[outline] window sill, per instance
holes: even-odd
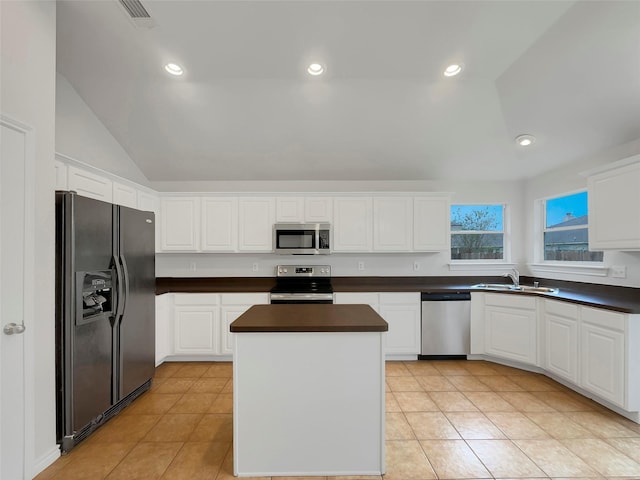
[[[607,276],[609,268],[601,264],[595,265],[573,264],[541,263],[536,264],[529,264],[529,268],[534,275],[541,273],[558,273],[573,274],[595,276]]]
[[[502,261],[498,262],[474,261],[465,261],[453,262],[453,261],[449,263],[449,271],[456,271],[479,272],[499,272],[503,273],[516,267],[516,264]]]

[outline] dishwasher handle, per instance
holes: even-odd
[[[426,301],[470,301],[471,297],[470,292],[421,292],[421,301],[425,302]]]

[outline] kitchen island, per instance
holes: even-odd
[[[384,333],[388,328],[387,324],[369,305],[301,304],[255,305],[232,323],[230,329],[234,334],[233,375],[234,397],[234,474],[238,476],[281,476],[380,475],[385,473],[384,425],[385,411]]]

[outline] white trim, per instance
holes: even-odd
[[[516,263],[511,262],[490,262],[477,261],[473,262],[469,261],[451,261],[448,265],[450,271],[459,271],[482,272],[496,272],[498,271],[503,272],[517,267]]]
[[[596,265],[574,264],[568,262],[563,264],[555,263],[533,263],[528,265],[531,272],[535,274],[540,273],[562,273],[596,276],[607,276],[609,268],[595,261]]]
[[[26,327],[24,334],[23,362],[24,374],[23,382],[24,408],[24,419],[23,472],[26,478],[31,478],[34,465],[35,447],[35,410],[34,387],[35,370],[34,363],[35,354],[34,349],[34,325],[36,300],[35,295],[35,264],[34,260],[35,244],[35,135],[33,127],[0,113],[0,124],[24,134],[25,141],[24,164],[24,227],[23,238],[24,244],[23,275],[23,323]]]
[[[30,478],[34,477],[43,471],[57,460],[61,456],[61,452],[58,446],[54,446],[47,452],[34,461],[33,468],[31,474],[26,476],[25,478]]]
[[[614,169],[634,164],[640,162],[640,154],[637,154],[630,157],[625,158],[617,161],[596,167],[579,173],[580,176],[586,177],[594,175],[601,173],[607,172]]]

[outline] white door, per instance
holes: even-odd
[[[1,161],[0,174],[0,325],[4,331],[0,335],[0,478],[7,479],[31,478],[26,467],[28,452],[25,434],[25,399],[29,398],[29,383],[25,379],[30,364],[26,361],[29,350],[28,342],[32,333],[29,329],[32,316],[30,302],[25,301],[25,288],[32,280],[33,265],[31,261],[33,234],[26,234],[27,228],[33,229],[32,216],[32,191],[24,181],[33,177],[32,164],[33,143],[31,130],[3,117],[0,120],[0,155]],[[22,333],[24,323],[27,327],[26,333]]]

